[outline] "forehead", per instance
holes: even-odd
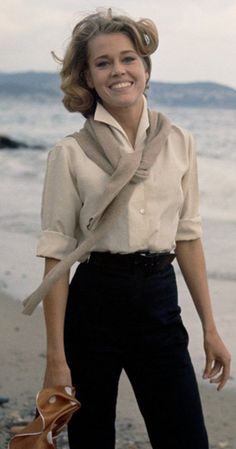
[[[129,37],[121,33],[110,33],[108,34],[101,34],[92,38],[89,42],[88,47],[88,52],[90,58],[98,57],[115,53],[119,53],[127,51],[136,51],[132,42]]]

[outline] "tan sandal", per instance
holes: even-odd
[[[81,407],[80,403],[75,397],[75,388],[68,386],[65,387],[59,386],[57,387],[44,389],[39,392],[36,397],[36,405],[39,415],[30,423],[12,438],[8,445],[8,449],[51,449],[56,448],[55,443],[56,438],[71,418],[72,414]]]

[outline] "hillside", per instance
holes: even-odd
[[[60,97],[60,86],[59,88],[60,81],[58,73],[36,72],[20,72],[18,73],[0,73],[0,95],[3,96],[17,97],[26,96],[30,96],[32,95],[36,97],[44,96],[53,97]]]
[[[151,103],[156,104],[156,103],[171,106],[212,107],[236,109],[236,90],[224,85],[211,82],[175,83],[168,83],[152,81],[150,85],[149,96]],[[60,79],[58,73],[34,72],[22,72],[20,73],[0,73],[0,96],[15,98],[22,97],[27,97],[33,100],[57,99],[62,96],[60,89]]]
[[[173,106],[188,106],[211,107],[227,108],[236,109],[236,90],[224,85],[211,82],[176,83],[153,82],[150,87],[150,98],[155,105],[155,103]]]

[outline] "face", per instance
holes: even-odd
[[[89,51],[88,70],[86,76],[88,86],[95,89],[101,100],[104,107],[110,112],[115,112],[119,109],[124,108],[141,108],[143,103],[142,97],[149,75],[143,60],[138,54],[129,38],[121,33],[115,33],[113,34],[102,34],[92,39],[89,43]]]

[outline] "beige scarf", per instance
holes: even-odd
[[[132,194],[136,184],[146,179],[152,166],[160,152],[164,147],[171,129],[171,123],[163,114],[153,111],[149,111],[149,119],[150,125],[146,143],[144,149],[128,153],[121,151],[119,145],[115,140],[109,125],[95,121],[92,117],[86,121],[83,129],[78,133],[72,134],[88,157],[94,161],[97,165],[110,175],[110,179],[101,198],[100,202],[89,220],[87,224],[87,229],[91,232],[88,236],[78,247],[59,262],[45,277],[43,281],[40,285],[29,297],[24,300],[24,314],[30,315],[48,293],[53,285],[62,275],[66,273],[75,262],[85,260],[98,240],[102,238],[108,231],[118,216],[124,204],[128,202]]]

